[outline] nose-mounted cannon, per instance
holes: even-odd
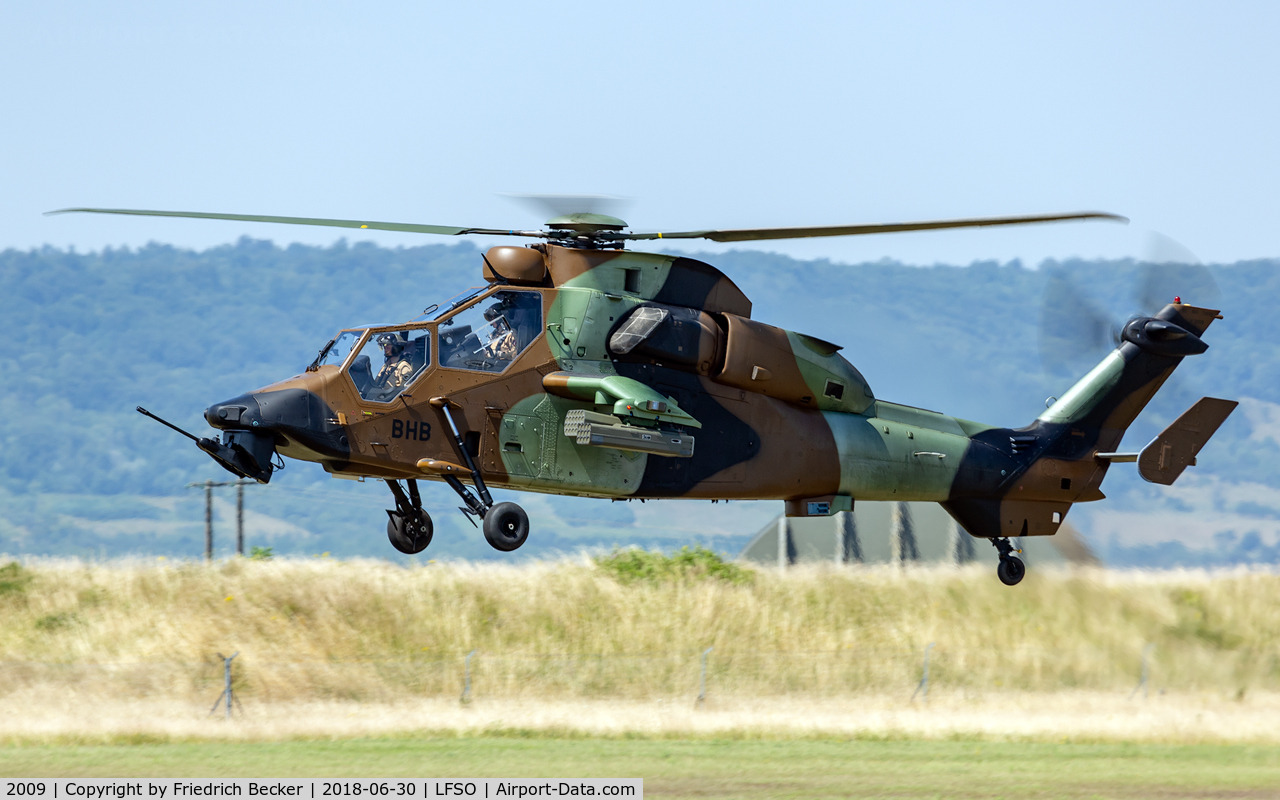
[[[198,445],[213,457],[218,463],[234,473],[241,473],[261,483],[268,483],[273,473],[276,450],[275,432],[264,420],[261,407],[255,394],[246,394],[225,402],[212,405],[205,410],[205,421],[212,427],[222,430],[222,440],[213,450],[202,443]]]
[[[313,454],[319,459],[346,460],[350,452],[348,441],[333,412],[313,388],[295,386],[249,393],[207,407],[204,418],[209,425],[222,431],[222,447],[231,449],[239,456],[229,464],[223,460],[221,450],[217,455],[201,446],[221,464],[234,472],[238,469],[250,472],[249,476],[263,483],[268,482],[274,469],[282,468],[283,461],[278,458],[278,449],[290,454]]]
[[[275,468],[274,460],[276,456],[275,443],[271,434],[254,431],[228,431],[223,433],[222,442],[204,438],[199,440],[196,444],[224,468],[239,476],[252,479],[264,484],[269,482]]]
[[[194,441],[199,448],[211,456],[219,465],[241,478],[251,479],[263,484],[268,483],[276,466],[274,462],[276,458],[274,435],[269,430],[224,430],[221,441],[205,437],[197,437],[138,405],[137,411],[159,422]],[[212,411],[223,410],[227,403],[207,409],[206,419]]]
[[[332,459],[344,459],[349,453],[346,437],[331,420],[335,416],[315,393],[305,388],[287,388],[249,393],[209,406],[203,413],[207,424],[221,431],[220,439],[194,436],[139,406],[137,410],[191,439],[220,465],[237,476],[266,484],[283,464],[278,452],[280,448],[296,447]]]

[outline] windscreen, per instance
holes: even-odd
[[[364,331],[343,331],[322,349],[314,363],[315,368],[326,364],[341,365],[346,359]]]
[[[430,330],[374,331],[351,363],[348,372],[362,398],[374,402],[389,402],[401,394],[425,369],[430,362]]]
[[[440,364],[445,367],[490,372],[502,372],[542,331],[542,297],[538,292],[505,290],[499,292],[441,322],[439,332]]]

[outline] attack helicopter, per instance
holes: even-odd
[[[989,539],[999,552],[998,578],[1011,586],[1026,574],[1012,539],[1056,534],[1074,503],[1102,500],[1101,484],[1113,462],[1135,462],[1144,480],[1172,485],[1237,405],[1234,401],[1204,397],[1139,452],[1117,452],[1123,433],[1184,358],[1205,352],[1204,332],[1220,312],[1174,300],[1150,316],[1132,317],[1118,333],[1115,349],[1025,427],[1004,429],[878,398],[857,368],[840,354],[841,345],[752,319],[752,301],[718,268],[690,257],[626,250],[629,242],[696,239],[735,242],[1093,220],[1128,221],[1116,215],[1096,212],[827,227],[635,232],[620,218],[595,212],[561,213],[539,230],[509,230],[335,219],[76,207],[54,211],[250,221],[450,235],[486,235],[541,240],[528,246],[496,245],[481,256],[484,286],[402,323],[344,328],[325,344],[303,373],[207,407],[204,418],[222,437],[196,437],[140,407],[139,411],[184,434],[230,473],[266,484],[283,457],[316,462],[336,478],[385,480],[396,506],[388,510],[387,535],[397,551],[420,553],[431,543],[434,523],[422,506],[419,480],[444,482],[462,499],[462,510],[497,551],[514,551],[530,536],[529,516],[514,502],[494,502],[489,487],[610,499],[782,499],[789,517],[830,516],[864,501],[936,501],[973,537]]]

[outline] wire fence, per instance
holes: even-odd
[[[1076,689],[1111,690],[1127,694],[1166,690],[1280,690],[1280,647],[1268,650],[1178,650],[1175,656],[1162,659],[1160,648],[1140,645],[1122,652],[1016,646],[998,652],[952,648],[940,642],[916,648],[855,648],[823,652],[747,652],[718,647],[707,650],[639,654],[495,653],[482,651],[438,657],[426,655],[381,655],[356,658],[260,658],[247,651],[236,659],[232,682],[237,697],[267,702],[316,699],[390,701],[404,697],[506,697],[626,699],[781,695],[823,697],[875,692],[927,698],[929,690],[966,689],[1053,691]],[[117,696],[201,696],[223,689],[225,662],[212,656],[200,662],[164,661],[80,662],[0,661],[0,693],[35,688],[107,693]]]

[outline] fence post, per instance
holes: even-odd
[[[244,514],[244,485],[245,481],[241,480],[235,482],[237,493],[236,517],[237,527],[236,550],[237,555],[243,557],[244,553],[244,528],[243,524]]]
[[[855,514],[851,511],[836,513],[836,564],[861,563],[863,559]]]
[[[703,651],[701,658],[700,687],[700,691],[696,701],[697,705],[701,705],[705,704],[706,688],[707,660],[709,653],[715,648],[712,646]]]
[[[1155,643],[1150,643],[1143,647],[1141,662],[1141,674],[1139,683],[1131,693],[1128,699],[1132,699],[1140,688],[1143,693],[1144,699],[1148,698],[1149,675],[1149,658],[1151,653],[1155,647]]]
[[[210,716],[215,712],[219,704],[225,697],[225,713],[226,719],[230,719],[232,715],[232,708],[233,696],[231,663],[234,658],[238,656],[238,650],[229,657],[225,657],[219,652],[218,657],[224,661],[224,689],[209,711]],[[239,705],[238,699],[235,699],[236,704]]]
[[[891,523],[890,538],[891,562],[900,565],[910,562],[914,563],[919,561],[919,551],[914,532],[914,526],[910,508],[907,502],[895,502],[891,510]]]
[[[466,704],[470,702],[471,686],[471,680],[470,663],[472,658],[478,650],[472,650],[466,655],[464,665],[464,689],[459,702]]]
[[[789,521],[784,511],[784,513],[778,517],[777,530],[777,562],[780,570],[784,570],[790,565],[790,538]]]
[[[963,565],[975,560],[976,556],[974,548],[973,538],[952,518],[949,525],[948,532],[952,562],[957,565]]]
[[[204,484],[205,492],[205,546],[204,557],[207,562],[211,562],[213,558],[213,535],[212,531],[213,521],[212,498],[212,488],[214,484],[211,480],[207,480]]]
[[[922,676],[910,700],[914,700],[917,694],[923,692],[923,700],[927,703],[929,687],[928,683],[929,669],[929,653],[936,643],[932,642],[925,647],[922,671]]]

